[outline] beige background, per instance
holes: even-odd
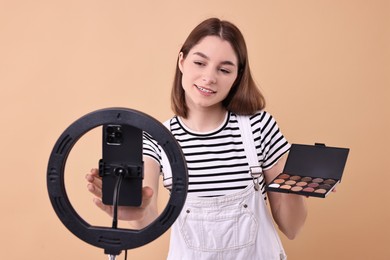
[[[0,0],[0,76],[1,98],[0,107],[1,157],[0,206],[1,210],[0,233],[1,259],[106,259],[102,250],[89,245],[72,235],[62,224],[55,214],[48,199],[46,184],[46,170],[48,158],[54,143],[67,126],[86,113],[103,107],[122,106],[143,111],[162,121],[171,116],[169,93],[178,50],[191,29],[203,19],[214,16],[233,21],[241,28],[247,40],[254,77],[267,97],[269,111],[276,117],[289,142],[312,144],[319,141],[331,146],[350,147],[351,152],[338,192],[325,199],[308,198],[309,216],[306,225],[299,237],[293,241],[282,238],[290,259],[389,259],[390,215],[389,211],[390,185],[389,163],[390,59],[390,1],[371,0],[269,1],[211,1],[207,0],[191,1],[90,1]],[[70,155],[66,178],[72,203],[90,223],[109,225],[109,219],[94,207],[85,186],[84,175],[96,163],[100,156],[99,133],[95,131],[88,134],[78,143]],[[168,233],[145,247],[129,251],[129,259],[164,259],[167,253]]]

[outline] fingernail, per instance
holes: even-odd
[[[94,192],[94,186],[92,184],[88,184],[87,187],[88,190],[92,192],[93,190]]]

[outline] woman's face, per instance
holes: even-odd
[[[186,103],[190,111],[197,109],[210,109],[222,107],[222,102],[228,94],[238,74],[238,61],[237,56],[229,42],[222,39],[216,36],[207,36],[190,50],[186,58],[180,52],[179,63],[179,68],[182,73],[182,86],[185,92]]]

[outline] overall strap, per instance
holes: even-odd
[[[245,151],[248,161],[249,161],[250,173],[254,183],[254,187],[257,192],[260,189],[259,184],[259,179],[262,174],[262,169],[258,162],[257,153],[255,145],[252,131],[249,116],[237,115],[237,119],[240,130]]]
[[[171,190],[173,181],[172,180],[172,172],[169,160],[164,150],[162,148],[161,151],[161,164],[163,171],[163,184],[166,189]],[[163,123],[163,124],[167,129],[171,130],[170,127],[170,120],[168,120]]]

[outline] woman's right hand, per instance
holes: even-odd
[[[153,196],[153,189],[149,187],[143,187],[142,194],[142,202],[140,207],[120,206],[118,208],[118,219],[127,221],[148,222],[145,218],[147,218],[148,212],[148,206],[151,204]],[[91,193],[95,195],[93,201],[95,204],[97,206],[105,212],[112,217],[113,213],[113,206],[103,204],[102,199],[102,179],[99,175],[99,170],[94,168],[86,176],[86,180],[88,181],[87,188]]]

